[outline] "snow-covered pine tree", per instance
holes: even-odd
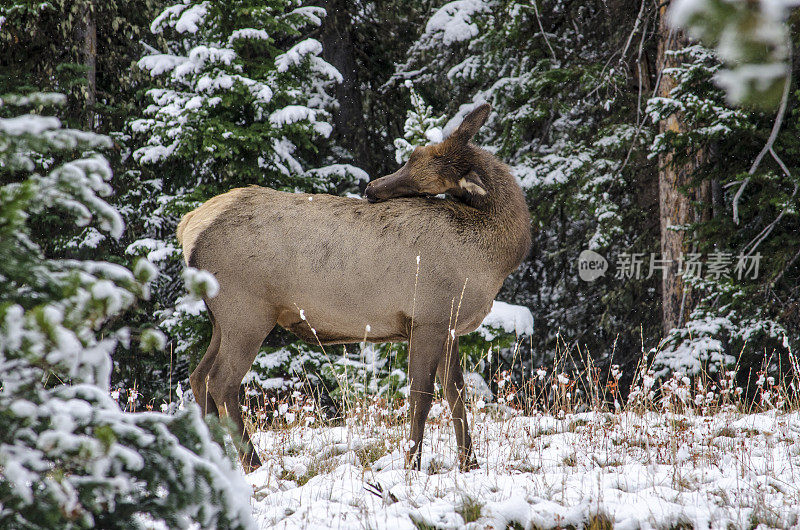
[[[152,23],[151,29],[165,40],[167,49],[150,53],[139,61],[139,66],[151,74],[154,86],[147,91],[148,104],[143,117],[130,122],[134,140],[140,142],[132,157],[141,164],[141,171],[124,176],[139,183],[120,201],[131,222],[139,228],[126,249],[129,255],[142,255],[163,263],[166,273],[156,285],[158,306],[154,308],[163,328],[174,341],[175,358],[197,362],[208,344],[211,330],[201,302],[179,298],[180,257],[173,232],[179,218],[202,201],[236,186],[255,184],[291,191],[342,193],[358,191],[357,182],[369,179],[365,172],[351,165],[331,163],[329,110],[337,104],[329,94],[333,85],[342,79],[338,71],[321,58],[321,43],[307,35],[319,25],[326,11],[289,0],[184,0],[166,8]],[[174,377],[175,382],[187,376],[185,363]]]
[[[412,81],[408,80],[404,84],[410,90],[411,107],[407,112],[407,116],[404,126],[404,133],[403,138],[398,138],[394,140],[396,163],[401,164],[406,162],[416,146],[421,146],[441,142],[443,138],[442,128],[447,121],[446,115],[435,116],[432,106],[426,104],[422,97],[415,91]]]
[[[164,182],[177,190],[193,191],[195,187],[213,192],[244,184],[260,184],[277,188],[326,191],[350,189],[363,172],[345,167],[312,172],[319,159],[319,144],[330,135],[329,110],[335,103],[329,93],[332,84],[341,80],[341,74],[320,57],[321,45],[317,40],[305,36],[308,26],[318,26],[325,15],[323,8],[297,7],[295,2],[285,0],[257,1],[186,0],[165,9],[152,23],[152,31],[166,37],[169,48],[165,53],[153,53],[139,60],[139,66],[151,74],[157,86],[146,92],[151,104],[144,110],[147,117],[131,122],[132,130],[146,141],[137,151],[133,155],[142,164],[170,168],[164,176]]]
[[[0,525],[4,528],[141,528],[152,524],[181,529],[195,524],[205,528],[254,528],[249,508],[248,487],[210,435],[195,406],[171,416],[158,413],[131,414],[122,412],[109,395],[110,356],[118,343],[131,341],[131,330],[114,323],[126,309],[149,295],[149,284],[158,272],[147,260],[139,260],[133,270],[103,261],[54,259],[42,249],[50,236],[46,214],[56,213],[80,226],[93,226],[100,232],[119,239],[124,227],[120,214],[102,198],[111,193],[109,163],[97,152],[112,145],[108,137],[62,127],[58,117],[30,113],[9,114],[10,109],[39,109],[66,102],[63,95],[34,93],[23,96],[4,96],[0,102],[4,117],[0,119],[0,186],[0,396]],[[152,330],[137,337],[142,343],[163,346],[163,335]]]

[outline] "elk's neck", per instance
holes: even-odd
[[[515,269],[527,255],[531,244],[530,223],[530,215],[523,192],[506,165],[499,161],[493,155],[484,152],[484,163],[479,165],[482,169],[478,171],[487,192],[484,196],[473,195],[463,198],[465,202],[477,210],[481,219],[482,230],[479,236],[487,251],[507,269],[506,275]]]

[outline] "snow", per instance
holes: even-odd
[[[29,418],[33,417],[37,414],[38,408],[35,404],[29,401],[22,399],[20,399],[13,402],[10,407],[11,412],[15,415],[19,417]]]
[[[200,73],[208,64],[215,65],[220,64],[230,66],[236,58],[236,54],[234,50],[227,48],[221,48],[213,46],[199,45],[192,48],[186,56],[167,54],[151,54],[140,59],[137,64],[140,68],[149,72],[154,77],[171,71],[173,79],[177,81],[185,81],[190,75]],[[158,89],[151,89],[148,93],[152,95],[155,100],[160,95],[169,94],[169,91]],[[215,82],[224,86],[224,80],[225,74],[219,74],[219,79]],[[231,86],[230,82],[227,86]]]
[[[188,7],[187,3],[179,4],[174,5],[167,8],[152,21],[150,29],[153,34],[158,34],[162,33],[164,26],[169,26],[174,25],[171,21],[180,16],[180,13]]]
[[[35,92],[24,95],[16,94],[6,94],[0,97],[0,106],[6,105],[23,106],[33,105],[50,106],[61,106],[66,104],[67,100],[66,95],[56,92]]]
[[[93,227],[88,227],[84,232],[81,239],[77,239],[69,242],[67,245],[77,248],[97,248],[107,237]]]
[[[124,295],[125,291],[121,290],[112,282],[108,280],[100,280],[91,285],[91,293],[93,298],[104,303],[107,314],[115,314],[121,311],[123,307],[127,306],[128,301]]]
[[[291,141],[286,138],[282,138],[273,143],[273,149],[276,155],[272,162],[281,169],[285,174],[290,175],[302,174],[303,170],[302,166],[293,155],[296,147]],[[288,166],[287,168],[282,162],[285,162]]]
[[[153,238],[142,238],[130,244],[124,252],[129,255],[137,255],[144,254],[149,262],[162,262],[174,256],[181,250],[166,241]]]
[[[29,114],[10,118],[0,118],[0,132],[14,136],[18,136],[23,134],[38,135],[46,131],[60,129],[61,123],[58,118],[50,116],[41,116]]]
[[[493,340],[496,334],[491,328],[501,329],[507,333],[515,333],[518,337],[524,335],[531,335],[533,331],[534,320],[531,311],[527,307],[509,304],[504,302],[495,300],[489,313],[484,319],[477,331],[479,333],[488,340]]]
[[[723,342],[726,336],[746,343],[754,334],[761,334],[780,340],[786,332],[782,326],[767,318],[738,319],[735,314],[721,316],[695,311],[684,327],[674,329],[658,348],[652,351],[657,353],[654,362],[654,367],[658,375],[663,376],[675,371],[695,376],[706,371],[715,371],[720,367],[732,367],[736,362],[736,357],[727,352]]]
[[[236,58],[236,54],[233,50],[226,48],[220,48],[212,46],[198,45],[190,50],[187,61],[176,67],[174,75],[176,79],[180,79],[191,74],[200,72],[207,64],[216,64],[231,65]]]
[[[327,181],[334,177],[344,178],[349,175],[357,182],[369,182],[370,178],[369,174],[361,168],[348,164],[332,164],[330,165],[313,169],[308,171],[309,174]]]
[[[190,294],[198,298],[204,297],[213,298],[219,293],[219,285],[215,277],[211,272],[204,270],[196,269],[192,267],[186,267],[181,275]]]
[[[273,112],[270,116],[270,122],[277,126],[281,126],[305,120],[313,122],[316,118],[316,111],[305,106],[299,105],[289,105]]]
[[[318,55],[322,53],[322,44],[317,40],[312,38],[308,38],[296,44],[284,53],[279,55],[275,58],[275,62],[278,72],[284,72],[293,66],[299,66],[305,57],[309,55]]]
[[[96,215],[99,227],[116,239],[120,238],[124,229],[124,223],[120,214],[114,207],[98,197],[111,195],[114,191],[107,182],[111,179],[112,173],[110,165],[103,156],[93,156],[64,164],[49,174],[45,182],[50,179],[54,188],[76,188],[80,190],[76,195],[83,203],[74,203],[76,207],[80,204],[79,211],[86,212],[93,211]],[[53,200],[64,204],[66,199],[64,192],[54,189],[49,192],[53,194]]]
[[[249,28],[244,28],[242,29],[234,30],[231,34],[228,41],[230,45],[236,40],[242,39],[263,40],[269,40],[269,34],[265,31],[261,29]]]
[[[442,129],[438,128],[439,127],[436,127],[426,130],[424,134],[428,141],[432,143],[438,143],[442,142],[444,138],[443,134]]]
[[[316,6],[304,6],[295,9],[289,13],[291,15],[295,15],[303,18],[307,22],[319,27],[322,23],[322,19],[326,16],[326,9]]]
[[[470,39],[478,35],[478,26],[470,20],[473,15],[487,9],[486,3],[481,0],[459,0],[446,4],[437,10],[427,22],[425,33],[430,34],[441,34],[440,38],[444,45],[448,46],[454,43]]]
[[[267,85],[259,83],[254,83],[252,84],[248,84],[249,89],[251,93],[256,99],[259,102],[264,103],[268,103],[272,100],[273,93],[272,89]]]
[[[473,396],[477,399],[492,401],[494,396],[485,380],[479,373],[473,372],[465,372],[464,375],[465,384],[468,390],[470,396]]]
[[[714,78],[715,82],[726,91],[728,96],[732,102],[739,102],[743,101],[749,90],[753,85],[758,91],[764,91],[773,83],[785,77],[788,71],[786,63],[769,63],[767,64],[744,64],[730,70],[720,70]]]
[[[548,154],[540,158],[536,166],[524,165],[517,165],[512,168],[512,173],[524,189],[542,186],[553,186],[565,183],[576,175],[588,164],[592,162],[591,156],[587,153],[582,152],[568,156],[563,156],[555,154]]]
[[[178,140],[166,146],[162,145],[149,145],[138,149],[134,152],[134,156],[139,163],[146,164],[150,164],[165,160],[171,156],[178,146]],[[133,125],[134,129],[136,129],[137,125],[142,126],[150,120],[137,120]]]
[[[141,69],[149,71],[152,76],[157,76],[170,71],[189,60],[185,57],[168,54],[153,54],[140,59],[137,64]]]
[[[253,510],[261,528],[416,528],[420,523],[438,528],[465,528],[462,508],[467,501],[480,507],[477,520],[466,528],[504,528],[516,522],[523,528],[584,527],[592,516],[606,516],[615,528],[666,529],[682,522],[694,528],[744,528],[759,522],[774,527],[790,527],[800,514],[796,476],[800,462],[800,415],[718,413],[713,416],[659,414],[599,413],[568,414],[559,419],[548,415],[524,416],[496,409],[471,417],[479,469],[466,473],[458,472],[454,438],[446,405],[441,403],[441,415],[427,425],[421,472],[404,469],[401,446],[406,426],[369,425],[351,420],[345,427],[303,428],[260,432],[253,437],[265,465],[247,477],[254,490]]]
[[[335,67],[321,58],[316,56],[310,56],[311,64],[311,70],[323,77],[336,83],[343,83],[343,76]]]
[[[199,299],[188,296],[186,297],[181,297],[176,300],[174,311],[174,318],[170,321],[165,321],[161,324],[166,327],[175,326],[179,324],[181,319],[190,316],[197,316],[206,313],[207,309],[202,299]]]
[[[176,31],[180,33],[197,33],[199,26],[203,21],[207,13],[208,9],[207,3],[204,3],[192,6],[185,10],[174,24]]]

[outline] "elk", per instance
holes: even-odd
[[[365,191],[366,200],[319,194],[287,193],[256,186],[235,189],[213,198],[183,217],[176,231],[187,265],[212,272],[219,285],[218,295],[205,301],[213,328],[211,345],[189,378],[193,393],[204,414],[212,410],[233,420],[243,441],[242,463],[248,471],[262,465],[244,428],[239,405],[240,385],[267,335],[277,323],[312,344],[409,341],[410,432],[406,464],[419,470],[424,425],[430,408],[437,374],[452,412],[461,469],[477,468],[464,402],[464,383],[458,350],[458,337],[478,328],[507,276],[517,268],[530,249],[530,215],[522,191],[506,165],[471,141],[491,112],[488,103],[473,110],[449,137],[437,144],[416,148],[400,170],[370,182]]]

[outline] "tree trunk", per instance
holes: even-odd
[[[342,74],[344,80],[335,86],[334,94],[340,107],[333,114],[334,133],[340,144],[346,147],[353,156],[355,165],[363,165],[368,158],[366,151],[367,145],[363,133],[363,116],[362,95],[359,87],[358,70],[351,30],[353,15],[351,11],[361,8],[344,0],[326,0],[321,4],[327,11],[321,30],[321,39],[323,46],[322,56]]]
[[[94,108],[96,103],[96,65],[97,43],[95,15],[95,7],[91,1],[88,1],[85,6],[84,17],[84,32],[83,58],[86,69],[87,86],[85,111],[84,118],[84,125],[89,130],[94,130],[96,125]]]
[[[668,266],[662,276],[662,324],[665,335],[674,328],[684,325],[697,302],[697,295],[680,274],[679,264],[684,256],[692,250],[688,248],[689,239],[685,230],[676,230],[671,227],[681,226],[709,218],[711,210],[696,211],[693,200],[709,206],[712,188],[709,182],[705,181],[698,186],[692,186],[695,171],[704,161],[706,154],[701,149],[690,156],[675,156],[674,151],[659,155],[659,194],[661,258]],[[666,18],[667,4],[660,8],[658,63],[662,69],[678,66],[681,59],[667,55],[666,51],[683,49],[689,42],[682,33],[669,27]],[[684,117],[680,114],[673,114],[659,122],[659,132],[664,133],[668,131],[679,133],[686,131]],[[667,73],[663,73],[658,90],[659,96],[669,98],[675,86],[675,80]]]

